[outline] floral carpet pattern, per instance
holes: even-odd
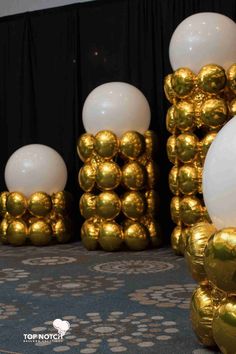
[[[13,248],[8,246],[0,246],[0,286],[0,353],[24,354],[45,353],[88,353],[103,354],[116,353],[139,354],[186,354],[213,354],[219,352],[203,348],[197,341],[191,329],[188,310],[191,295],[195,285],[187,271],[184,259],[176,256],[167,248],[137,252],[127,252],[107,253],[103,251],[87,252],[79,242],[67,245],[59,245],[42,248],[30,247]],[[52,323],[56,319],[69,322],[70,327],[60,341],[51,336],[58,333]]]

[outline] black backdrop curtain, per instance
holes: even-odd
[[[165,145],[168,134],[165,129],[165,113],[168,106],[163,93],[163,77],[171,71],[168,56],[168,48],[171,35],[178,24],[185,18],[194,13],[205,11],[219,12],[236,20],[236,0],[99,0],[94,2],[79,4],[7,17],[0,19],[0,130],[1,134],[0,145],[0,189],[5,190],[4,169],[7,159],[13,151],[25,144],[40,143],[48,145],[56,149],[66,161],[69,173],[67,189],[73,193],[78,203],[79,194],[77,182],[77,174],[80,163],[76,155],[76,138],[84,132],[81,120],[81,113],[84,100],[90,91],[100,84],[111,81],[123,81],[131,83],[141,89],[148,99],[152,110],[151,128],[158,133],[160,144],[158,160],[161,173],[161,179],[158,187],[161,198],[161,209],[159,218],[168,240],[172,226],[169,214],[169,205],[170,195],[167,183],[167,178],[170,165],[166,158]],[[77,211],[78,221],[80,217]]]

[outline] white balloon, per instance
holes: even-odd
[[[149,128],[150,122],[150,116],[151,116],[149,104],[142,92],[132,85],[122,82],[110,82],[96,87],[88,96],[83,107],[82,117],[85,130],[89,133],[94,134],[101,130],[111,130],[120,137],[125,131],[134,130],[143,133]]]
[[[181,67],[189,67],[193,72],[198,73],[201,67],[207,64],[216,64],[220,65],[226,69],[228,69],[230,65],[236,62],[236,47],[235,43],[236,33],[236,23],[229,18],[221,14],[208,12],[204,13],[197,13],[187,18],[179,24],[172,36],[169,48],[169,57],[173,71]]]
[[[34,192],[41,191],[48,193],[50,195],[53,193],[64,190],[67,180],[67,169],[64,161],[60,155],[53,149],[47,146],[39,144],[32,144],[21,147],[12,154],[7,163],[5,169],[5,181],[9,191],[15,191],[23,193],[24,195],[28,197]]]
[[[236,115],[222,128],[209,148],[205,161],[203,171],[203,194],[205,203],[209,214],[215,226],[219,229],[227,227],[236,227],[236,138]]]

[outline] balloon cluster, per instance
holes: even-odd
[[[197,75],[188,68],[180,68],[165,78],[164,87],[165,93],[167,98],[172,105],[168,110],[166,117],[166,126],[168,131],[172,134],[167,141],[167,150],[168,158],[174,165],[169,174],[169,186],[174,196],[171,202],[171,213],[172,219],[177,225],[173,231],[171,239],[173,248],[176,254],[183,255],[186,244],[186,237],[189,231],[189,227],[200,221],[209,220],[202,198],[202,170],[204,161],[208,150],[217,133],[222,127],[232,116],[236,114],[236,64],[231,65],[226,72],[223,67],[215,64],[209,64],[202,67]]]
[[[16,246],[20,246],[28,243],[37,246],[44,246],[55,242],[62,243],[68,242],[72,235],[72,226],[70,216],[72,204],[72,197],[67,191],[62,191],[50,195],[44,192],[35,192],[28,198],[21,193],[17,192],[2,192],[0,195],[0,213],[3,219],[0,224],[0,239],[3,244],[10,244]]]
[[[157,143],[155,134],[148,130],[143,135],[135,131],[127,131],[119,138],[110,130],[101,130],[95,136],[86,132],[78,140],[77,147],[78,155],[84,163],[78,174],[79,185],[84,192],[80,200],[80,213],[86,220],[83,225],[81,231],[82,242],[88,250],[94,250],[100,247],[107,251],[119,250],[124,244],[131,250],[143,250],[149,246],[158,247],[161,243],[161,238],[159,225],[154,218],[158,205],[158,195],[154,189],[158,178],[158,169],[153,159]]]

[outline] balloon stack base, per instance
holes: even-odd
[[[85,132],[78,140],[77,147],[78,155],[84,163],[79,172],[78,178],[81,189],[85,192],[80,199],[80,213],[86,219],[81,229],[81,236],[83,244],[88,250],[95,250],[99,248],[108,251],[117,251],[125,248],[134,251],[140,251],[152,247],[161,247],[162,239],[159,225],[155,218],[158,211],[159,198],[157,193],[154,189],[156,185],[159,171],[152,157],[156,154],[157,142],[156,135],[151,131],[146,131],[143,135],[135,131],[127,131],[119,138],[111,131],[105,130],[99,132],[94,136]]]
[[[193,277],[199,284],[192,296],[190,308],[192,326],[195,333],[200,342],[205,346],[213,347],[217,345],[223,354],[236,354],[236,280],[235,276],[236,262],[235,243],[236,245],[236,228],[225,228],[218,231],[212,224],[205,222],[199,222],[190,229],[185,255],[188,267]]]
[[[21,246],[26,245],[44,246],[57,243],[65,243],[69,241],[73,234],[73,230],[71,218],[72,200],[72,195],[65,191],[55,193],[51,196],[43,192],[35,192],[27,199],[22,193],[16,192],[2,192],[0,195],[0,211],[2,218],[0,226],[0,241],[5,245]]]
[[[173,231],[171,239],[174,252],[179,255],[183,255],[185,249],[190,227],[201,221],[210,221],[209,217],[203,202],[202,193],[202,171],[205,158],[208,150],[212,142],[223,125],[236,114],[236,89],[235,85],[236,75],[236,64],[233,64],[226,72],[220,65],[210,64],[202,67],[197,75],[187,68],[180,68],[165,78],[164,87],[165,93],[167,98],[172,105],[168,110],[166,118],[166,122],[167,130],[172,134],[167,141],[167,152],[169,160],[174,164],[169,174],[169,185],[171,192],[175,195],[172,199],[170,207],[172,220],[177,225]]]

